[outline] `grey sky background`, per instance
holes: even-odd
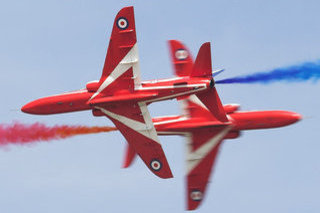
[[[23,104],[40,97],[83,88],[87,82],[100,77],[115,14],[124,6],[134,5],[142,75],[143,80],[173,77],[166,40],[171,39],[181,39],[195,56],[201,44],[207,41],[212,41],[213,69],[226,68],[225,72],[216,78],[220,79],[320,59],[320,2],[315,0],[294,0],[262,1],[258,0],[200,1],[175,0],[151,1],[101,1],[97,0],[87,1],[80,0],[58,1],[17,0],[13,1],[0,1],[0,95],[1,99],[0,112],[1,123],[10,123],[15,120],[25,123],[43,122],[49,125],[60,124],[113,125],[107,118],[93,117],[90,111],[48,116],[34,116],[21,113],[19,109]],[[181,136],[160,137],[175,177],[169,180],[160,179],[150,173],[139,158],[130,169],[121,169],[125,141],[119,132],[82,136],[58,141],[40,142],[30,146],[12,146],[0,149],[0,213],[42,212],[51,213],[62,212],[93,213],[116,212],[185,212],[184,162],[184,141]],[[303,83],[259,85],[216,85],[223,103],[240,103],[243,110],[288,110],[300,113],[306,118],[295,125],[279,129],[244,132],[243,136],[235,140],[226,140],[222,147],[204,202],[196,212],[254,212],[267,213],[274,212],[320,212],[320,161],[319,94],[320,88],[319,83]],[[149,108],[153,116],[180,113],[176,100],[152,104]]]

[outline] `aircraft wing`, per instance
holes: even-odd
[[[168,163],[159,140],[150,115],[148,111],[145,103],[141,102],[130,102],[123,104],[118,104],[102,106],[94,106],[103,112],[116,126],[122,134],[126,139],[129,144],[134,150],[141,158],[150,170],[156,175],[162,178],[169,178],[173,177]]]
[[[213,169],[218,152],[222,141],[227,134],[233,127],[226,125],[225,126],[206,128],[197,129],[192,132],[188,134],[187,149],[187,157],[186,161],[187,167],[187,191],[187,209],[192,210],[196,209],[200,204],[205,194],[210,175]]]
[[[98,86],[99,86],[97,90],[91,99],[99,98],[99,96],[112,95],[117,92],[121,90],[126,90],[133,92],[135,88],[139,87],[141,84],[140,78],[139,59],[134,14],[134,10],[132,6],[130,7],[126,7],[120,10],[115,18],[113,27],[106,56],[102,74]]]
[[[115,19],[103,70],[98,86],[97,90],[92,96],[88,102],[91,106],[102,111],[116,126],[136,153],[140,156],[147,166],[153,173],[162,178],[171,178],[172,174],[158,137],[151,118],[145,103],[140,101],[145,97],[134,94],[135,89],[141,86],[138,51],[133,7],[125,7],[119,11]],[[145,94],[149,96],[154,94]]]

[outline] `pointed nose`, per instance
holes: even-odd
[[[293,123],[300,121],[302,119],[302,115],[301,115],[297,113],[293,113],[292,112],[291,117]]]
[[[21,110],[22,112],[32,114],[36,114],[36,107],[34,103],[32,102],[31,102],[27,104],[22,107]]]

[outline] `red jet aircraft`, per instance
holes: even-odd
[[[181,100],[184,111],[183,115],[175,116],[168,116],[153,118],[152,120],[159,135],[180,135],[185,136],[187,140],[186,144],[187,150],[186,162],[187,190],[187,210],[195,210],[200,204],[204,196],[209,179],[221,144],[224,139],[234,139],[239,137],[242,130],[248,130],[274,128],[286,126],[294,123],[301,119],[301,115],[293,112],[285,111],[238,111],[240,105],[234,104],[222,105],[218,95],[213,96],[212,92],[208,99],[215,99],[214,102],[217,103],[217,113],[220,117],[213,115],[203,102],[195,94]],[[177,76],[189,76],[193,69],[194,65],[191,55],[185,46],[180,42],[172,39],[169,43],[171,50],[171,56]],[[133,161],[135,156],[135,151],[128,145],[123,167],[129,167]],[[211,64],[211,52],[206,52],[209,58]],[[220,71],[213,73],[217,75]]]
[[[22,107],[21,111],[32,114],[51,114],[71,112],[83,110],[92,110],[94,115],[103,115],[109,118],[115,125],[153,173],[162,178],[169,178],[173,177],[168,163],[159,140],[147,107],[147,105],[153,102],[171,99],[188,95],[195,94],[203,102],[213,115],[226,122],[227,118],[216,109],[217,104],[206,99],[208,94],[212,96],[216,95],[211,69],[206,53],[210,50],[210,44],[206,43],[200,49],[197,60],[190,75],[176,78],[141,82],[140,75],[138,51],[133,7],[125,7],[119,11],[115,19],[101,78],[97,81],[87,83],[86,88],[81,90],[43,98],[31,102]],[[183,59],[183,54],[179,58]]]
[[[212,73],[210,43],[205,43],[201,47],[194,63],[187,49],[177,41],[171,41],[172,58],[175,66],[177,77],[171,79],[140,81],[139,61],[133,7],[127,7],[120,10],[115,19],[103,70],[100,80],[87,83],[86,88],[78,91],[42,98],[29,103],[22,107],[23,112],[42,115],[71,112],[85,110],[92,110],[94,116],[106,116],[113,122],[126,139],[129,145],[125,167],[129,166],[137,153],[152,172],[162,178],[171,178],[172,174],[161,145],[156,134],[165,135],[179,134],[187,136],[188,140],[187,145],[188,149],[187,162],[188,210],[196,209],[203,197],[218,150],[223,139],[237,138],[241,130],[278,127],[288,125],[295,122],[301,118],[299,114],[282,111],[250,112],[237,112],[238,105],[222,105],[214,85],[214,81],[212,75],[216,75],[219,71]],[[177,98],[184,102],[186,114],[179,116],[169,116],[151,119],[147,105],[153,102]]]

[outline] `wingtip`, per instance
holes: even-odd
[[[192,202],[188,202],[188,205],[186,209],[188,211],[193,211],[197,209],[201,203],[200,201],[194,202],[196,201],[190,201]]]
[[[122,164],[121,168],[125,169],[129,167],[129,163],[128,165],[126,162]]]
[[[160,173],[155,173],[157,176],[163,179],[169,179],[174,177],[170,169],[170,167],[168,171],[163,171]]]

